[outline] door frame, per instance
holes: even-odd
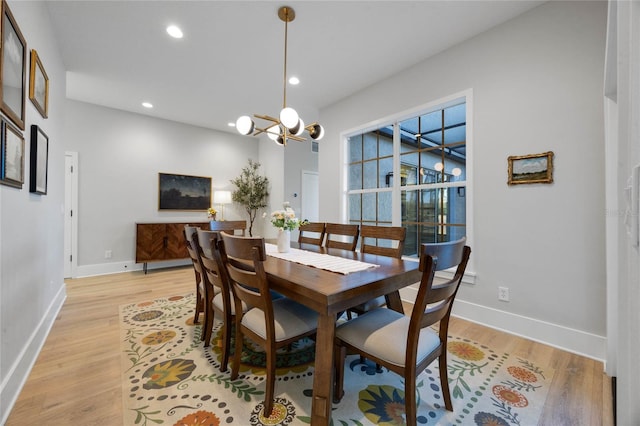
[[[77,276],[78,240],[78,216],[79,212],[78,207],[78,152],[65,151],[65,176],[64,237],[64,252],[65,256],[64,265],[64,278],[74,278]],[[70,259],[66,257],[70,254]]]

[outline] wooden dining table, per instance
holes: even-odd
[[[398,290],[419,281],[421,276],[418,262],[343,250],[327,248],[291,242],[292,248],[327,254],[377,265],[362,271],[343,274],[301,264],[268,255],[264,266],[272,289],[314,310],[319,313],[316,344],[311,420],[312,425],[329,425],[331,420],[333,381],[333,355],[336,320],[339,313],[366,301],[384,295],[389,308],[402,312],[402,305]]]

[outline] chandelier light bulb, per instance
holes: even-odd
[[[323,138],[324,134],[324,129],[321,125],[317,124],[314,124],[309,131],[310,137],[314,140],[319,140]]]
[[[254,123],[252,119],[248,116],[245,115],[238,118],[236,122],[236,128],[239,133],[244,135],[248,135],[253,132],[254,128]]]
[[[299,118],[298,113],[292,107],[286,107],[281,110],[279,117],[280,117],[280,121],[283,125],[289,129],[293,128],[298,124]]]
[[[305,129],[305,126],[303,121],[301,118],[298,120],[298,124],[295,127],[290,129],[291,133],[296,136],[301,136]]]
[[[268,137],[273,141],[277,141],[280,136],[281,133],[280,128],[277,124],[273,126],[269,127],[266,132]]]

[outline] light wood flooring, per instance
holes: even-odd
[[[53,426],[82,425],[121,425],[123,419],[118,307],[122,304],[178,294],[185,294],[194,290],[194,276],[191,267],[151,270],[145,276],[141,271],[71,280],[67,280],[67,299],[59,314],[35,365],[8,419],[6,426],[41,425]],[[499,350],[524,357],[538,364],[555,368],[555,374],[539,425],[613,425],[610,379],[603,372],[602,363],[459,319],[453,319],[449,329],[452,333],[479,341]]]

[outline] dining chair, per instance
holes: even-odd
[[[359,234],[359,226],[356,224],[346,224],[326,223],[325,228],[326,238],[325,243],[325,247],[330,248],[336,248],[346,250],[355,251],[357,246]]]
[[[197,232],[198,228],[190,225],[185,225],[183,231],[186,247],[193,266],[196,284],[196,307],[193,322],[197,324],[199,323],[199,314],[205,312],[205,293],[201,267],[198,258],[195,239],[197,238]]]
[[[298,243],[310,244],[320,246],[322,246],[325,234],[325,222],[309,222],[299,226],[299,230]]]
[[[334,402],[339,402],[343,395],[344,366],[347,349],[363,356],[402,376],[405,384],[405,421],[408,426],[415,426],[417,421],[416,404],[416,377],[438,357],[440,382],[446,410],[453,411],[447,375],[447,344],[448,328],[451,310],[471,252],[470,248],[465,245],[466,237],[453,242],[429,244],[422,244],[419,269],[422,273],[418,294],[410,317],[387,308],[377,308],[341,325],[336,328]],[[442,283],[434,284],[434,276],[436,269],[446,269],[457,267],[454,276]],[[439,328],[437,332],[429,328],[434,324],[439,322]]]
[[[266,355],[266,387],[263,416],[268,418],[273,408],[277,349],[295,342],[304,337],[314,335],[317,329],[318,313],[288,298],[272,299],[266,273],[263,265],[266,260],[265,243],[264,238],[247,238],[221,233],[223,244],[219,244],[221,258],[228,271],[235,300],[236,309],[235,324],[235,350],[232,369],[231,379],[235,380],[238,376],[243,346],[243,338],[247,337],[263,348]],[[240,314],[243,300],[250,308],[247,312]]]
[[[246,220],[236,220],[232,221],[210,221],[210,231],[226,231],[230,233],[238,234],[244,236],[247,225],[246,224]]]
[[[400,259],[402,257],[406,235],[406,228],[402,227],[365,225],[360,225],[361,246],[360,251],[363,253],[367,253]],[[350,318],[352,313],[360,315],[372,309],[386,305],[386,300],[384,296],[381,296],[349,309],[347,312]]]
[[[222,372],[227,370],[231,345],[231,337],[232,327],[235,316],[235,302],[233,298],[228,275],[219,252],[218,243],[222,240],[218,231],[198,230],[198,236],[199,248],[198,253],[202,271],[205,291],[206,309],[204,335],[205,347],[210,344],[216,310],[222,317],[222,340],[221,344],[222,354],[220,369]],[[247,307],[243,301],[241,310],[246,313]]]

